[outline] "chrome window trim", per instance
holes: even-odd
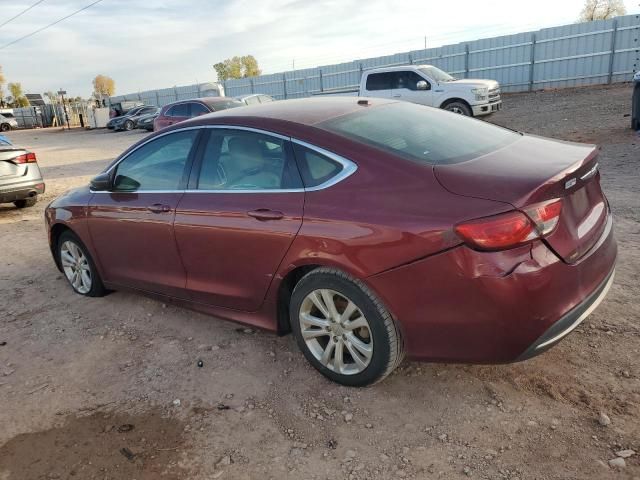
[[[355,173],[358,166],[352,161],[325,149],[304,141],[266,130],[250,127],[227,125],[197,125],[174,130],[159,134],[142,143],[121,158],[102,173],[109,173],[123,161],[136,151],[151,142],[161,137],[190,130],[203,129],[217,129],[246,131],[269,136],[294,143],[314,151],[342,165],[343,169],[337,174],[322,184],[313,187],[292,189],[266,189],[246,190],[222,189],[204,190],[192,189],[170,190],[147,190],[125,191],[95,191],[90,188],[90,193],[101,193],[105,194],[122,193],[132,194],[145,193],[264,193],[297,193],[323,190],[337,184]]]

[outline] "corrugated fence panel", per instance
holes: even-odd
[[[363,71],[371,68],[409,64],[431,64],[459,78],[485,78],[499,80],[503,90],[509,92],[625,81],[630,81],[633,73],[640,68],[640,15],[626,15],[615,19],[574,24],[438,47],[337,64],[226,81],[224,85],[226,96],[234,96],[261,93],[280,99],[305,97],[321,93],[335,93],[357,89]],[[111,103],[123,100],[141,100],[161,106],[176,100],[211,94],[211,83],[136,93],[112,98]]]

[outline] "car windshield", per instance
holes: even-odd
[[[440,69],[436,67],[430,66],[422,67],[418,69],[430,78],[437,82],[448,82],[456,80],[456,78],[452,76]]]
[[[6,118],[10,119],[15,118],[13,114],[14,113],[7,112],[5,113],[0,114],[1,115]]]
[[[496,150],[518,139],[520,135],[516,132],[478,120],[438,109],[405,102],[395,102],[375,107],[364,108],[358,112],[321,122],[317,126],[354,140],[376,147],[415,162],[434,165],[458,163]]]

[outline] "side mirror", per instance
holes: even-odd
[[[112,185],[111,175],[108,173],[102,173],[94,177],[90,182],[90,186],[92,190],[97,191],[107,191],[111,189]]]
[[[423,80],[421,80],[417,82],[416,86],[417,90],[427,90],[430,88],[428,88],[429,86],[427,82]]]

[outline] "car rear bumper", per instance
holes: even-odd
[[[18,184],[14,184],[9,187],[4,187],[0,186],[0,203],[9,203],[43,194],[45,190],[45,185],[42,179],[37,180],[39,181],[32,181]]]
[[[502,110],[502,100],[497,101],[485,104],[477,105],[472,105],[472,111],[474,116],[481,116],[490,114]]]
[[[576,263],[568,264],[557,257],[542,241],[501,252],[478,252],[463,246],[367,278],[367,283],[378,293],[400,325],[408,357],[417,360],[477,363],[504,363],[525,359],[555,344],[583,320],[605,296],[617,256],[617,247],[613,233],[612,220],[609,215],[607,225],[597,244]]]
[[[600,286],[593,292],[580,304],[575,307],[556,322],[549,328],[523,353],[515,361],[521,361],[526,360],[542,353],[556,344],[581,324],[597,307],[606,296],[613,282],[615,274],[615,268]]]

